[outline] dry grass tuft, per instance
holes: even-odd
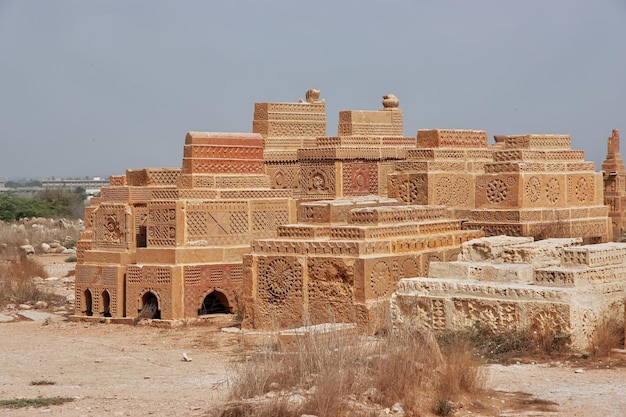
[[[485,376],[480,367],[480,360],[478,355],[474,353],[473,343],[469,338],[462,334],[460,334],[442,347],[442,354],[444,359],[437,379],[437,383],[436,387],[438,400],[438,405],[447,404],[455,400],[463,393],[475,393],[484,386]]]
[[[423,410],[435,408],[438,400],[456,400],[458,396],[477,392],[482,386],[482,375],[479,370],[479,361],[473,353],[469,343],[451,343],[442,354],[435,338],[428,330],[413,328],[389,331],[381,338],[363,337],[342,333],[309,334],[298,338],[294,349],[266,349],[253,353],[235,366],[230,386],[231,403],[218,415],[222,417],[243,416],[297,416],[311,414],[321,417],[374,415],[377,411],[400,403],[407,417],[421,415]]]
[[[593,334],[591,344],[589,351],[592,352],[596,356],[604,357],[610,355],[611,349],[618,348],[623,348],[624,344],[624,321],[615,315],[605,315],[603,319],[598,324]]]

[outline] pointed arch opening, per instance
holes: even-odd
[[[232,311],[229,305],[227,297],[221,292],[217,290],[214,290],[206,295],[198,311],[198,315],[223,314],[227,313],[231,313]]]
[[[93,299],[91,291],[87,288],[84,292],[84,304],[85,308],[84,313],[87,316],[93,316]]]
[[[101,314],[105,317],[111,317],[110,306],[110,301],[111,299],[110,294],[108,290],[104,290],[101,295],[101,298],[103,310]]]
[[[139,317],[147,319],[161,319],[161,311],[159,308],[159,304],[157,296],[153,293],[149,291],[142,296],[142,307],[139,311]]]

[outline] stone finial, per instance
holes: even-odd
[[[326,99],[319,100],[320,94],[320,90],[318,89],[310,89],[306,91],[306,102],[311,104],[316,103],[324,103]],[[298,103],[305,103],[304,99],[300,98]]]
[[[383,96],[383,99],[382,103],[384,108],[396,108],[398,107],[400,102],[399,101],[397,97],[393,94],[387,94]]]

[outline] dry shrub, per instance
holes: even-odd
[[[236,364],[230,384],[231,403],[219,416],[263,416],[312,414],[320,417],[368,415],[372,411],[366,407],[384,408],[400,402],[407,416],[422,415],[420,410],[431,409],[435,406],[434,399],[444,395],[446,399],[455,399],[458,394],[476,391],[482,382],[478,369],[479,363],[473,355],[469,344],[450,345],[447,349],[452,358],[443,358],[434,337],[429,331],[412,327],[389,331],[380,338],[361,337],[343,333],[310,334],[298,338],[294,349],[264,349],[247,356],[244,360]],[[294,405],[293,395],[302,400]]]
[[[472,326],[462,330],[455,330],[445,331],[438,334],[439,343],[444,347],[458,338],[465,339],[469,341],[475,353],[488,362],[507,363],[513,359],[529,356],[548,356],[561,354],[569,351],[570,335],[542,329],[495,329],[476,321]]]
[[[442,365],[443,359],[438,344],[432,333],[423,328],[408,327],[392,330],[378,345],[378,351],[373,361],[372,372],[372,386],[376,388],[380,396],[377,400],[382,404],[388,406],[398,402],[417,408],[427,406],[427,398],[424,394],[432,389],[436,369]]]
[[[625,337],[624,321],[615,315],[608,314],[603,316],[603,317],[599,322],[593,334],[591,341],[590,352],[597,356],[608,356],[613,348],[624,348],[624,335]]]
[[[442,347],[443,361],[437,381],[437,391],[438,405],[448,403],[456,400],[462,393],[473,393],[483,388],[485,377],[480,366],[480,359],[478,355],[474,353],[472,341],[466,335],[458,334],[458,336],[453,338],[446,345]]]
[[[65,302],[65,298],[58,295],[43,292],[39,290],[34,282],[33,278],[37,277],[46,278],[47,274],[41,265],[31,258],[25,257],[8,260],[0,261],[0,305],[5,305],[8,303],[13,303],[17,304],[40,301],[46,301],[60,304]]]

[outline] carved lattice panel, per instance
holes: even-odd
[[[156,204],[149,204],[148,209],[147,234],[147,240],[148,246],[175,246],[176,242],[176,218],[177,216],[175,204]]]
[[[94,246],[98,248],[126,248],[126,232],[127,228],[126,221],[126,211],[127,207],[122,205],[100,205],[94,212],[95,217],[94,234]]]

